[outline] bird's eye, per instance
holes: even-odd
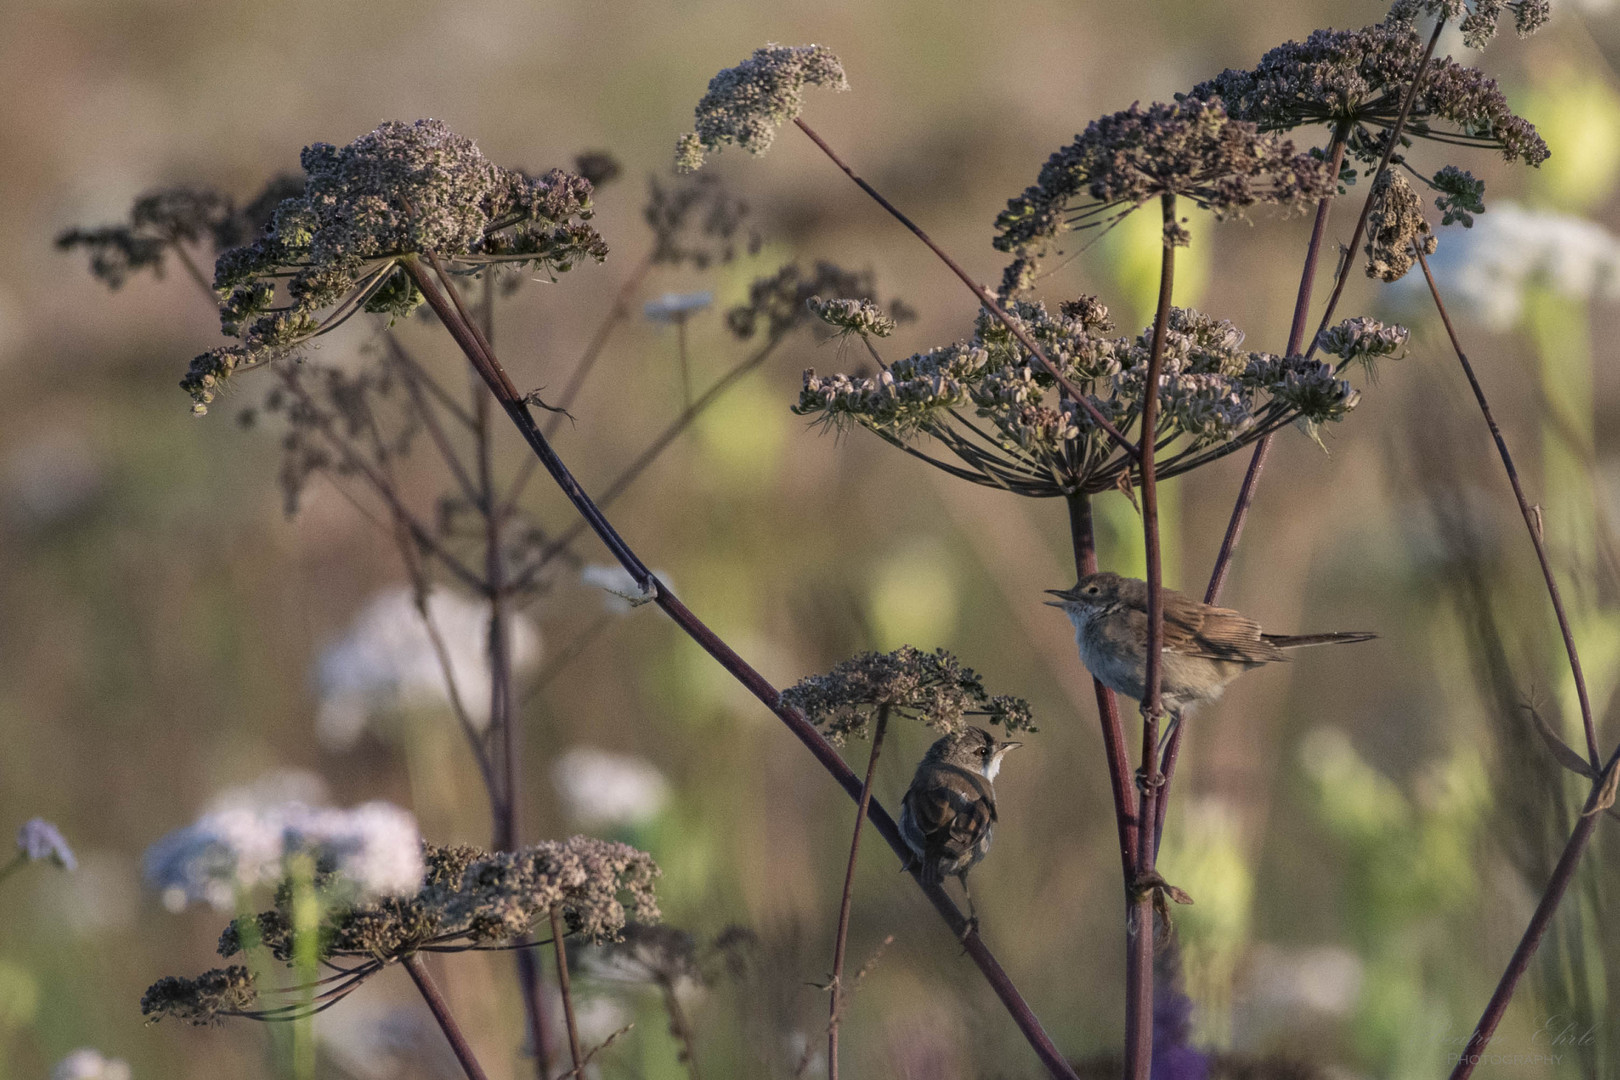
[[[990,753],[990,748],[987,746],[981,747],[980,752],[981,756],[988,757]]]
[[[1100,589],[1096,584],[1086,587],[1085,594],[1094,596],[1099,594]]]

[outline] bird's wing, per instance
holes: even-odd
[[[1236,611],[1202,604],[1172,590],[1165,590],[1165,649],[1171,652],[1210,659],[1252,663],[1285,659],[1281,650],[1263,638],[1259,625]]]
[[[984,778],[959,767],[941,764],[920,772],[905,796],[905,802],[911,817],[924,841],[926,858],[955,861],[967,856],[980,841],[996,820],[993,792]]]

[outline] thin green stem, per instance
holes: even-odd
[[[884,705],[878,709],[866,774],[858,800],[837,925],[830,990],[828,1037],[828,1080],[839,1080],[839,1030],[843,1003],[842,980],[852,906],[852,894],[862,830],[870,803],[872,784],[890,713],[890,706]]]

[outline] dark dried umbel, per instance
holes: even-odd
[[[1411,25],[1398,21],[1352,30],[1317,30],[1303,42],[1288,42],[1267,52],[1253,70],[1230,69],[1192,89],[1189,100],[1220,100],[1231,115],[1254,123],[1263,131],[1285,131],[1304,126],[1326,125],[1345,128],[1347,154],[1370,164],[1379,160],[1405,94],[1422,61],[1426,43]],[[1533,126],[1513,113],[1494,80],[1447,57],[1432,57],[1401,134],[1403,146],[1411,136],[1446,144],[1499,150],[1506,159],[1538,166],[1550,153]]]
[[[1458,25],[1463,34],[1465,44],[1470,48],[1483,49],[1495,35],[1502,16],[1509,11],[1513,12],[1515,32],[1521,37],[1529,36],[1546,24],[1550,16],[1550,0],[1472,0],[1471,4],[1464,0],[1394,0],[1386,19],[1389,24],[1411,25],[1425,15],[1445,21],[1460,19]]]
[[[198,1026],[217,1024],[226,1016],[245,1015],[258,1001],[258,992],[253,974],[244,966],[232,965],[221,969],[213,969],[193,979],[166,977],[153,984],[141,997],[141,1011],[151,1024],[167,1017]]]
[[[1418,250],[1427,256],[1436,250],[1437,240],[1423,215],[1422,201],[1399,172],[1387,169],[1374,184],[1370,196],[1372,204],[1368,214],[1366,251],[1368,258],[1366,274],[1386,282],[1394,282],[1406,274],[1416,262]]]
[[[1041,169],[1037,183],[1012,200],[996,220],[995,247],[1018,257],[1004,274],[1002,292],[1009,297],[1030,288],[1039,259],[1062,232],[1110,223],[1162,195],[1176,195],[1221,217],[1235,216],[1260,203],[1298,209],[1330,192],[1334,181],[1322,161],[1294,149],[1292,143],[1260,131],[1254,123],[1230,116],[1218,100],[1184,100],[1130,108],[1095,120],[1072,143],[1054,153]],[[1180,223],[1167,226],[1166,242],[1184,246],[1190,238]]]
[[[747,202],[731,193],[719,178],[708,174],[663,183],[656,177],[649,178],[649,198],[642,214],[653,234],[654,247],[650,257],[653,264],[668,266],[688,265],[700,271],[733,261],[740,252],[756,255],[764,243],[758,231],[744,228],[748,212]]]
[[[898,319],[886,314],[869,300],[846,298],[825,300],[815,295],[806,303],[810,312],[824,323],[836,330],[839,336],[857,335],[863,338],[886,338],[894,332]]]
[[[384,967],[420,952],[450,952],[503,948],[546,922],[556,907],[569,932],[592,942],[613,941],[631,919],[648,924],[660,917],[652,884],[660,872],[650,856],[624,844],[577,836],[566,841],[544,842],[513,852],[488,853],[471,845],[425,846],[423,887],[413,896],[386,898],[366,904],[338,903],[327,889],[332,875],[318,866],[311,885],[321,903],[320,921],[314,929],[316,957],[323,962],[342,961],[342,977],[324,981],[313,1000],[250,1010],[254,1001],[253,982],[236,974],[247,969],[234,966],[190,980],[168,977],[153,985],[143,1000],[143,1012],[204,1023],[228,1014],[277,1021],[334,1003]],[[301,885],[283,880],[270,910],[234,920],[221,935],[217,952],[228,960],[260,944],[278,961],[293,965],[299,944],[293,911]],[[291,986],[276,992],[286,997],[311,988]]]
[[[221,192],[205,189],[178,187],[148,193],[135,200],[127,223],[91,229],[71,229],[57,236],[56,245],[63,250],[83,249],[89,253],[92,274],[114,289],[119,288],[132,274],[149,269],[161,277],[165,256],[183,244],[207,243],[213,252],[245,242],[264,228],[275,205],[296,192],[302,183],[301,178],[284,175],[274,178],[257,197],[241,208]]]
[[[786,264],[773,275],[756,279],[750,286],[748,301],[731,309],[726,316],[727,326],[737,338],[749,339],[761,334],[768,338],[778,337],[806,319],[810,313],[809,302],[822,294],[845,295],[872,294],[874,285],[870,274],[848,271],[826,261],[818,261],[809,274],[797,263]]]
[[[897,447],[955,476],[1037,498],[1102,492],[1132,479],[1132,462],[1029,355],[1001,323],[981,314],[973,338],[905,358],[873,376],[819,376],[809,370],[795,411],[836,427],[860,425]],[[1342,336],[1338,363],[1243,350],[1243,334],[1230,323],[1189,309],[1171,308],[1159,392],[1161,410],[1156,433],[1160,478],[1187,472],[1298,420],[1310,425],[1342,419],[1357,403],[1360,393],[1339,375],[1349,361],[1370,359],[1361,344],[1375,342],[1376,334]],[[1108,336],[1113,327],[1104,305],[1086,296],[1051,314],[1041,302],[1016,302],[1010,311],[1072,383],[1085,391],[1099,411],[1127,433],[1139,420],[1145,374],[1151,350],[1151,328],[1134,338]],[[938,441],[961,463],[952,463],[917,448],[923,435]]]
[[[744,927],[728,927],[707,944],[702,944],[689,932],[669,925],[632,922],[624,926],[618,940],[594,946],[577,953],[583,974],[598,981],[672,988],[687,983],[712,986],[723,970],[740,976],[757,944],[757,936]],[[570,962],[577,958],[571,948]]]
[[[804,89],[813,85],[840,91],[849,89],[842,63],[828,48],[818,45],[790,47],[772,44],[756,50],[747,61],[715,74],[695,111],[695,130],[681,137],[676,148],[676,168],[686,173],[703,167],[707,154],[733,143],[756,155],[765,152],[773,143],[778,127],[797,118],[803,108]]]
[[[865,738],[878,711],[914,718],[946,735],[966,728],[969,716],[982,717],[1011,731],[1036,731],[1028,703],[1013,696],[987,694],[980,676],[942,648],[929,654],[909,645],[888,653],[867,652],[842,662],[826,674],[810,676],[781,692],[782,703],[802,710],[813,723],[823,728],[829,741],[840,746],[850,737]]]
[[[201,413],[230,374],[265,362],[337,326],[359,310],[402,316],[422,301],[398,262],[403,258],[428,254],[461,271],[506,267],[562,273],[581,260],[606,258],[606,244],[586,222],[591,215],[591,184],[578,175],[555,169],[537,178],[493,165],[472,143],[433,119],[410,123],[391,121],[342,148],[320,143],[305,148],[300,158],[306,175],[303,193],[278,205],[269,232],[254,243],[225,252],[216,262],[214,286],[221,293],[221,329],[243,344],[199,355],[182,383]]]

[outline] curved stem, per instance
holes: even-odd
[[[427,971],[420,956],[414,953],[402,959],[402,965],[410,976],[450,1044],[457,1059],[469,1080],[487,1080],[487,1076],[477,1059],[443,997]]]
[[[585,492],[545,438],[529,409],[498,362],[480,346],[476,330],[460,320],[456,307],[414,257],[401,263],[457,344],[489,386],[543,466],[608,549],[643,590],[680,628],[779,718],[852,798],[859,799],[861,781],[803,713],[780,702],[780,692],[685,606],[667,586],[659,582]],[[1051,1075],[1062,1080],[1077,1080],[1076,1075],[979,935],[968,935],[964,946]],[[868,812],[873,825],[900,859],[910,862],[910,852],[893,817],[874,799]],[[968,924],[955,904],[939,885],[926,885],[916,880],[958,941]]]
[[[871,788],[890,712],[889,706],[880,706],[876,719],[868,765],[860,796],[857,801],[856,815],[841,899],[836,934],[830,990],[831,1001],[829,1011],[828,1038],[828,1079],[838,1079],[839,1026],[842,1006],[842,979],[852,905],[852,894],[862,829],[870,802]]]
[[[1425,256],[1420,249],[1414,249],[1432,297],[1457,357],[1496,445],[1536,554],[1559,627],[1578,697],[1590,765],[1596,770],[1600,761],[1593,714],[1583,670],[1573,633],[1544,541],[1538,513],[1526,497],[1513,459],[1470,362],[1462,348],[1454,326],[1442,301]]]
[[[1047,357],[1019,323],[1014,321],[984,287],[973,280],[961,266],[938,246],[927,234],[848,166],[818,134],[797,117],[794,122],[845,174],[884,209],[916,236],[971,290],[989,312],[1005,325],[1018,341],[1042,367],[1046,369],[1101,430],[1105,432],[1133,458],[1140,458],[1141,452],[1093,404],[1090,397],[1073,384]]]
[[[1130,886],[1130,903],[1127,928],[1128,962],[1135,975],[1132,985],[1133,1000],[1128,1015],[1135,1025],[1127,1025],[1124,1074],[1133,1080],[1147,1080],[1151,1072],[1152,1052],[1154,917],[1152,892],[1138,886],[1155,872],[1157,800],[1161,779],[1158,754],[1159,723],[1162,712],[1163,585],[1155,459],[1155,440],[1160,380],[1174,279],[1174,248],[1169,235],[1175,224],[1175,195],[1165,194],[1161,202],[1165,229],[1160,284],[1152,345],[1144,386],[1139,446],[1143,449],[1139,465],[1147,579],[1146,691],[1141,707],[1143,722],[1141,759],[1144,774],[1137,824],[1136,867]]]
[[[686,1066],[690,1080],[702,1080],[696,1056],[694,1032],[684,1010],[679,1001],[675,986],[668,981],[660,980],[663,1001],[669,1020],[669,1031],[681,1044],[680,1059]]]

